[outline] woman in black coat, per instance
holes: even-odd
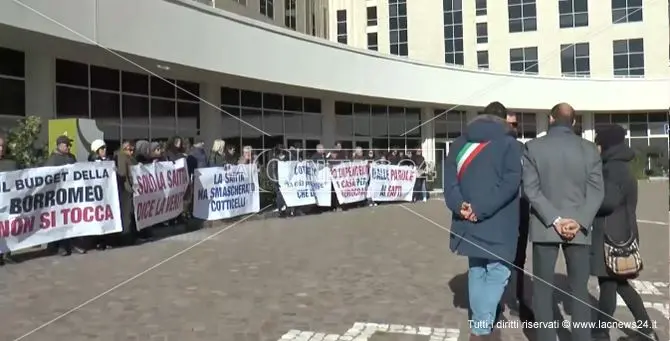
[[[604,200],[593,224],[593,228],[591,252],[591,274],[597,276],[600,289],[598,320],[602,322],[610,322],[616,308],[617,293],[621,296],[634,317],[639,329],[635,334],[624,340],[659,340],[654,331],[652,322],[640,296],[630,284],[627,278],[618,277],[610,273],[606,267],[604,252],[605,234],[611,240],[617,242],[625,242],[633,236],[637,239],[638,233],[636,210],[638,196],[637,181],[630,168],[630,163],[636,155],[627,145],[625,138],[626,132],[621,126],[613,124],[597,128],[595,141],[601,152],[605,193]],[[609,340],[609,329],[593,329],[594,340]]]

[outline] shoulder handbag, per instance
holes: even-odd
[[[614,275],[626,278],[637,276],[643,269],[643,261],[639,251],[639,246],[637,238],[634,233],[626,242],[618,243],[611,240],[607,234],[604,234],[604,250],[605,264],[609,272]]]

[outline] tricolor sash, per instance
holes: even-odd
[[[487,146],[489,142],[485,142],[480,143],[476,142],[469,142],[464,145],[459,152],[456,159],[457,163],[457,178],[460,180],[464,172],[475,157]]]

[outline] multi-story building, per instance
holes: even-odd
[[[61,0],[55,3],[41,0],[0,1],[0,128],[10,127],[20,117],[36,115],[46,119],[72,117],[95,119],[111,148],[126,139],[165,139],[175,134],[211,141],[222,137],[230,144],[265,148],[296,143],[312,149],[320,142],[329,147],[339,140],[345,147],[422,149],[427,160],[439,166],[450,141],[461,134],[468,120],[491,101],[499,101],[520,114],[520,139],[527,140],[547,132],[549,108],[561,101],[570,102],[579,112],[576,132],[591,140],[596,126],[604,122],[620,123],[629,130],[628,143],[644,156],[651,147],[661,155],[653,163],[668,161],[668,109],[670,105],[670,78],[668,74],[668,8],[653,0],[645,1],[640,22],[635,10],[635,0],[616,0],[614,10],[593,0],[588,3],[586,19],[577,0],[572,0],[568,16],[562,1],[531,2],[524,0],[489,1],[486,8],[481,1],[448,2],[448,6],[437,0],[350,1],[342,2],[296,1],[294,24],[284,1],[257,0],[208,2],[185,0]],[[574,56],[561,59],[560,46],[574,44]],[[488,51],[489,62],[477,62],[477,50]],[[584,64],[583,43],[588,43],[588,77]],[[486,28],[477,38],[477,23],[486,23]],[[625,12],[628,22],[611,24]],[[325,26],[320,13],[327,13],[331,26]],[[589,27],[560,28],[564,25],[580,26],[587,19]],[[561,70],[561,60],[575,62]],[[537,75],[530,73],[538,60]],[[329,35],[333,42],[319,37]]]
[[[324,38],[328,37],[328,4],[327,0],[195,0],[204,4],[278,26],[282,26],[295,31],[313,36]]]
[[[663,1],[623,0],[551,0],[547,1],[529,0],[426,0],[418,1],[396,0],[330,0],[330,40],[356,47],[404,57],[423,62],[506,73],[520,73],[553,77],[583,77],[606,78],[631,77],[670,78],[668,61],[669,31],[668,5]]]

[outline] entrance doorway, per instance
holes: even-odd
[[[443,174],[444,162],[449,152],[449,148],[452,142],[451,140],[435,140],[435,158],[434,156],[435,163],[435,175],[433,178],[432,189],[438,189],[443,188]]]

